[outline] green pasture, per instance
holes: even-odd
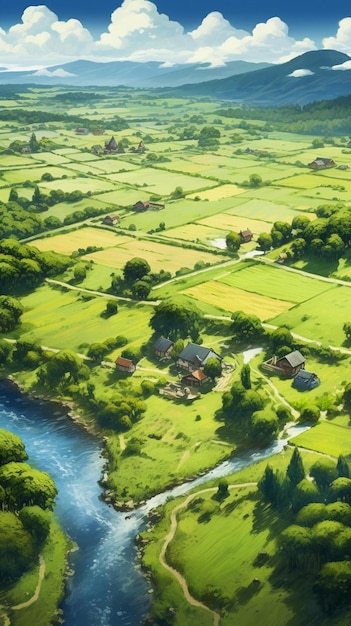
[[[218,280],[212,280],[184,290],[183,293],[195,299],[232,313],[237,310],[241,310],[248,314],[254,314],[263,321],[269,321],[279,313],[283,313],[293,306],[292,302],[281,300],[266,296],[250,293],[246,290],[226,285]]]
[[[62,202],[54,205],[47,210],[42,216],[44,218],[52,215],[57,217],[62,220],[68,215],[76,211],[82,210],[87,207],[94,207],[106,210],[106,213],[110,211],[115,211],[115,205],[108,205],[104,202],[100,202],[100,195],[98,199],[92,197],[88,197],[74,203]],[[29,190],[30,196],[34,193],[32,189],[26,189],[20,190],[20,195],[25,195]],[[1,189],[0,191],[0,199],[1,197]]]
[[[231,214],[229,211],[225,213],[220,213],[214,216],[209,217],[199,221],[199,225],[208,226],[206,227],[221,229],[227,233],[231,231],[239,232],[241,230],[250,229],[253,234],[256,235],[266,231],[268,225],[264,222],[259,220],[254,220],[242,215],[239,216]]]
[[[137,437],[143,441],[143,454],[139,456],[125,457],[109,475],[110,483],[125,500],[132,499],[137,502],[165,489],[176,481],[188,478],[217,464],[229,456],[233,449],[233,445],[219,444],[216,432],[218,424],[213,416],[221,405],[221,394],[209,393],[202,395],[190,404],[153,395],[147,400],[148,409],[142,420],[136,424],[131,433],[123,436],[126,444],[129,437]],[[146,374],[149,378],[153,375],[156,379],[162,374],[155,366],[154,374],[148,370]],[[116,453],[121,452],[117,438],[109,445],[114,445]],[[162,438],[158,439],[149,436],[155,433]],[[201,416],[201,420],[196,420],[197,415]],[[124,493],[120,494],[123,485]]]
[[[303,302],[334,288],[334,285],[314,278],[310,278],[296,273],[291,273],[287,276],[286,272],[279,267],[259,263],[253,264],[248,267],[244,264],[241,270],[234,273],[228,271],[227,275],[217,280],[230,286],[237,287],[244,290],[277,299],[295,303]]]
[[[55,181],[41,182],[40,187],[49,191],[58,188],[65,192],[71,192],[77,190],[81,191],[83,193],[98,193],[110,190],[114,188],[113,184],[107,181],[87,176],[79,175],[75,172],[70,171],[70,175],[74,174],[72,178],[63,179],[61,178],[59,182]],[[67,176],[68,170],[66,170],[65,172]]]
[[[34,153],[30,155],[33,161],[38,161],[42,163],[45,163],[49,165],[63,165],[70,164],[70,160],[63,155],[55,152],[41,152],[39,153]]]
[[[224,198],[231,198],[242,194],[246,191],[242,188],[232,184],[224,184],[213,188],[191,194],[190,193],[188,197],[191,199],[195,199],[203,201],[213,201],[220,200]]]
[[[37,341],[41,344],[51,348],[66,349],[81,351],[85,345],[119,335],[127,337],[128,341],[140,345],[146,341],[151,335],[151,329],[148,325],[150,316],[153,311],[153,306],[118,301],[119,309],[118,314],[107,319],[100,317],[105,308],[108,297],[96,297],[74,291],[63,292],[45,285],[21,300],[26,310],[22,317],[22,325],[21,338],[30,341]]]
[[[223,237],[223,231],[222,229],[209,226],[198,223],[193,223],[167,230],[162,233],[163,236],[171,239],[178,239],[191,242],[203,242],[211,245],[211,240],[219,237]],[[1,197],[1,189],[0,191],[0,199]]]
[[[272,324],[282,325],[286,325],[299,335],[313,339],[329,345],[342,346],[345,340],[345,336],[342,329],[344,322],[350,318],[351,302],[351,287],[337,285],[331,286],[330,289],[296,306],[271,320]]]
[[[114,185],[114,190],[104,193],[99,194],[99,201],[107,203],[116,207],[130,207],[138,201],[148,201],[150,197],[151,193],[144,190],[140,190],[126,185],[118,185],[116,182]],[[135,214],[131,212],[130,214],[132,219],[128,224],[134,221],[134,216]]]
[[[102,157],[101,159],[93,161],[89,164],[92,170],[96,169],[106,174],[114,173],[126,170],[130,171],[134,170],[139,169],[139,166],[129,162],[129,161],[124,158],[106,158]]]
[[[216,182],[204,179],[197,176],[189,176],[175,173],[153,168],[142,168],[138,170],[130,172],[122,172],[110,175],[108,179],[122,183],[126,183],[132,186],[145,187],[151,193],[155,193],[163,195],[169,195],[176,187],[180,187],[186,192],[208,188],[215,186]]]
[[[49,167],[44,164],[41,166],[31,166],[23,169],[9,170],[5,171],[1,180],[9,184],[21,184],[28,180],[28,181],[40,183],[41,188],[47,185],[52,185],[48,188],[53,188],[55,189],[64,187],[66,181],[61,177],[66,176],[76,176],[76,172],[67,168],[52,166]],[[60,181],[55,180],[50,183],[45,183],[41,181],[41,178],[44,173],[49,173],[56,179],[60,179]]]
[[[351,439],[349,435],[350,429],[335,423],[324,420],[311,429],[290,440],[292,444],[324,454],[330,455],[336,458],[340,455],[346,456],[351,455]]]
[[[313,172],[315,173],[298,174],[294,176],[280,179],[278,185],[292,187],[298,189],[304,189],[308,190],[312,189],[326,185],[331,185],[342,184],[349,192],[351,189],[351,181],[343,180],[337,183],[336,182],[335,178],[329,177],[326,173],[318,172]]]

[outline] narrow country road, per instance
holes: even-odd
[[[185,598],[189,604],[203,609],[209,612],[213,615],[213,626],[219,626],[220,622],[220,615],[201,602],[197,600],[190,594],[186,580],[178,571],[167,563],[166,556],[167,549],[174,537],[177,529],[178,523],[177,516],[178,512],[187,507],[191,500],[203,493],[217,492],[217,487],[212,488],[206,488],[191,494],[180,504],[178,505],[172,510],[170,520],[170,529],[165,538],[159,556],[159,560],[162,566],[170,572],[178,581],[183,591]],[[257,482],[246,482],[248,483],[233,484],[229,485],[229,489],[257,486]]]

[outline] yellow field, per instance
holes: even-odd
[[[286,311],[295,305],[289,302],[271,298],[248,292],[242,289],[231,287],[215,281],[211,281],[192,287],[182,292],[184,294],[211,305],[223,308],[227,311],[233,312],[239,310],[243,311],[248,314],[254,314],[262,321],[266,321],[275,317],[279,313]]]
[[[197,192],[186,196],[191,199],[198,197],[202,200],[215,201],[224,198],[238,195],[245,192],[246,190],[237,186],[233,184],[226,184],[218,187],[201,192]]]
[[[223,236],[223,231],[220,227],[212,228],[199,223],[195,223],[193,224],[188,224],[166,231],[162,233],[163,237],[167,237],[171,239],[181,239],[187,241],[197,241],[195,240],[207,241],[213,239],[217,237]],[[8,189],[6,192],[8,197]]]
[[[202,261],[212,263],[217,263],[228,258],[223,256],[195,250],[187,250],[177,247],[165,244],[161,244],[151,241],[133,240],[129,238],[127,244],[105,250],[87,255],[83,258],[94,260],[95,263],[117,269],[122,268],[127,261],[134,257],[140,257],[146,259],[151,267],[152,271],[158,271],[164,269],[173,273],[178,269],[185,266],[193,269],[195,262]]]
[[[239,232],[241,230],[250,229],[253,234],[257,235],[268,230],[270,225],[263,221],[251,219],[247,219],[246,217],[233,215],[228,213],[222,213],[203,219],[198,222],[199,225],[225,230],[226,232],[231,231]]]
[[[46,251],[51,250],[68,255],[80,248],[85,248],[91,245],[107,248],[129,242],[131,238],[124,236],[120,236],[112,232],[107,230],[91,228],[81,228],[71,232],[43,239],[33,240],[30,244],[41,250]]]

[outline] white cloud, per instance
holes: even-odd
[[[351,54],[351,17],[347,17],[339,21],[339,26],[337,32],[335,36],[327,37],[322,40],[323,46],[326,49],[331,49],[346,53],[347,54]]]
[[[303,77],[313,75],[315,73],[308,69],[297,69],[292,72],[293,73],[288,74],[289,77],[298,77],[296,78]]]
[[[310,50],[317,50],[316,43],[307,37],[298,40],[290,35],[288,25],[276,16],[258,24],[249,32],[235,28],[219,11],[213,11],[203,18],[200,25],[187,33],[180,23],[159,12],[155,3],[148,0],[124,0],[112,14],[108,28],[94,39],[88,29],[77,19],[62,20],[45,5],[30,6],[25,9],[20,23],[12,26],[7,32],[0,27],[0,64],[9,66],[48,67],[79,59],[102,61],[122,60],[153,61],[169,66],[179,63],[206,63],[213,67],[237,60],[256,62],[282,63]],[[344,18],[340,23],[336,36],[323,39],[323,45],[346,51],[351,49],[351,18]]]
[[[349,61],[347,61],[342,64],[336,65],[329,68],[327,69],[336,70],[351,70],[351,60]]]
[[[76,76],[76,74],[67,71],[62,68],[59,68],[55,70],[51,71],[45,68],[41,68],[34,72],[32,76],[54,77],[52,78],[59,77],[63,78],[72,76],[70,77]]]

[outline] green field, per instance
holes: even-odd
[[[351,441],[349,435],[349,428],[331,422],[323,421],[315,426],[314,428],[303,433],[292,439],[290,442],[300,447],[309,449],[323,454],[330,455],[336,458],[340,455],[348,456],[351,455]]]

